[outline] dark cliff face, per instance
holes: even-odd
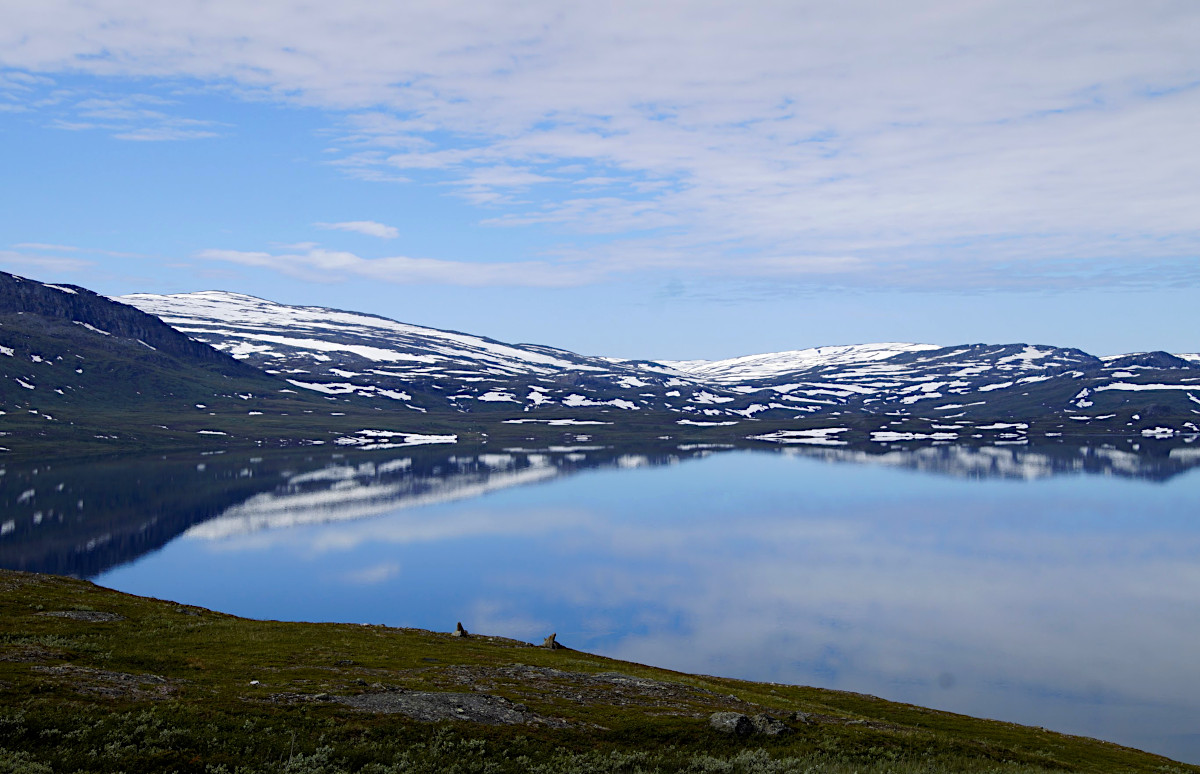
[[[156,412],[171,416],[198,403],[207,403],[219,396],[278,394],[286,383],[174,329],[156,317],[77,286],[53,285],[0,272],[0,407],[10,425],[15,415],[26,412],[43,417],[51,425],[99,422],[105,428],[119,424],[113,413],[130,410]],[[160,417],[158,425],[169,424]]]
[[[0,315],[35,315],[45,318],[49,323],[58,322],[86,324],[115,337],[141,342],[156,351],[182,359],[217,366],[221,373],[230,376],[256,376],[262,374],[258,370],[181,333],[152,315],[74,285],[50,285],[0,271]]]

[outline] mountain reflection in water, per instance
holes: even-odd
[[[249,455],[226,452],[150,458],[117,457],[63,465],[48,462],[0,467],[0,567],[90,578],[159,548],[186,531],[194,537],[217,538],[264,529],[367,518],[399,509],[472,498],[500,489],[539,482],[592,469],[669,465],[733,449],[729,446],[699,444],[637,450],[585,447],[559,447],[447,453],[444,449],[414,449],[408,454],[281,453]],[[1200,464],[1200,444],[1192,437],[1170,441],[1129,441],[1124,447],[1059,442],[1045,446],[871,445],[862,448],[789,445],[765,451],[828,461],[889,466],[958,477],[1035,479],[1078,473],[1164,481]]]
[[[1200,525],[1195,518],[1200,478],[1189,470],[1200,462],[1193,442],[1140,439],[1117,447],[1064,442],[1039,446],[790,446],[756,454],[697,447],[456,450],[418,448],[371,455],[218,455],[136,461],[110,460],[82,466],[7,466],[0,480],[0,565],[85,576],[111,587],[255,617],[360,621],[449,630],[459,619],[471,630],[537,640],[554,630],[568,646],[677,669],[861,691],[905,701],[1109,739],[1199,762],[1200,742],[1189,720],[1200,715],[1200,666],[1192,654],[1200,633]]]

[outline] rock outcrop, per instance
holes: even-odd
[[[766,714],[760,714],[752,716],[734,712],[718,712],[712,714],[709,719],[710,727],[720,732],[740,736],[760,735],[765,736],[778,736],[791,733],[792,729],[780,719]]]

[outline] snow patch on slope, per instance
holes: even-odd
[[[678,372],[696,379],[719,383],[735,383],[776,378],[792,372],[825,366],[878,362],[903,353],[939,349],[938,345],[904,343],[874,343],[855,345],[822,347],[791,351],[753,355],[715,361],[697,360],[675,361],[664,360],[658,362]]]
[[[440,356],[450,357],[467,355],[515,370],[534,371],[552,369],[603,370],[546,354],[476,336],[407,324],[377,316],[319,307],[298,307],[279,304],[247,295],[215,290],[174,295],[134,294],[114,299],[160,317],[173,326],[190,333],[218,332],[211,329],[212,321],[223,322],[236,329],[220,333],[306,349],[326,351],[346,349],[325,339],[301,340],[276,339],[271,333],[305,330],[355,334],[363,338],[384,338],[428,348],[429,353],[403,353],[381,347],[359,353],[368,359],[434,361]]]

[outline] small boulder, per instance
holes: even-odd
[[[452,631],[452,636],[459,637],[468,637],[469,634],[461,622],[457,622],[456,629],[453,633]]]
[[[718,712],[710,715],[709,726],[718,731],[739,736],[759,735],[764,736],[779,736],[792,733],[792,729],[781,719],[765,714],[759,714],[752,717],[737,712]]]
[[[556,641],[556,633],[553,633],[544,639],[542,647],[550,649],[562,649],[566,647]]]
[[[759,714],[750,719],[755,734],[769,736],[779,736],[791,733],[792,729],[785,724],[782,720],[766,714]]]
[[[755,724],[748,716],[734,712],[715,712],[709,718],[710,727],[720,732],[740,736],[748,736],[755,732]]]

